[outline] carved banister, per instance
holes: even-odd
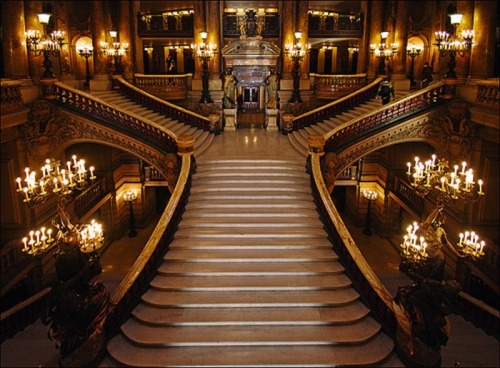
[[[1,93],[1,100],[0,111],[1,115],[7,114],[19,110],[24,107],[24,104],[21,95],[21,86],[22,82],[14,80],[2,80],[0,89]]]
[[[477,89],[475,101],[478,104],[494,109],[498,112],[499,106],[499,80],[482,80],[477,82]]]

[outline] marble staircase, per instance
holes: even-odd
[[[374,98],[368,101],[329,119],[326,119],[310,126],[302,128],[292,132],[287,135],[292,146],[303,156],[307,158],[309,149],[308,142],[308,137],[311,135],[322,135],[334,129],[339,126],[374,110],[381,107],[380,99]],[[404,91],[395,91],[395,98],[396,100],[407,95],[408,93]]]
[[[106,102],[123,110],[134,113],[155,123],[175,133],[177,137],[184,135],[192,135],[195,140],[194,149],[194,154],[196,157],[200,155],[208,149],[214,140],[214,134],[178,121],[160,114],[152,110],[147,107],[143,106],[124,96],[118,91],[95,91],[92,94]]]
[[[198,366],[242,367],[275,366],[290,367],[375,365],[380,366],[401,366],[393,350],[393,342],[382,330],[353,288],[328,239],[314,205],[307,174],[302,163],[277,159],[212,159],[199,160],[187,207],[169,250],[139,305],[133,310],[131,318],[121,326],[121,331],[109,341],[107,348],[110,358],[119,366],[177,367]]]

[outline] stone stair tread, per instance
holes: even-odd
[[[262,326],[258,325],[248,326],[164,326],[146,325],[135,319],[130,319],[121,326],[122,332],[135,343],[140,345],[169,346],[188,346],[192,345],[203,346],[215,346],[262,345],[292,345],[349,344],[367,341],[380,331],[380,325],[370,318],[364,318],[349,324],[329,325],[296,325],[292,326],[274,325]]]
[[[205,193],[198,191],[196,191],[189,197],[195,199],[207,200],[224,199],[240,199],[244,198],[250,200],[259,199],[290,200],[300,200],[309,201],[311,200],[311,196],[310,192],[279,191],[279,193],[271,193],[264,191],[260,192],[256,192],[254,188],[254,190],[242,190],[236,193],[232,192],[227,192],[217,193],[211,192]]]
[[[255,228],[259,227],[268,229],[277,227],[302,228],[306,227],[313,228],[323,228],[322,222],[317,221],[316,217],[308,219],[305,215],[304,217],[300,218],[253,218],[247,218],[243,220],[241,218],[225,217],[209,219],[201,218],[196,219],[194,218],[187,219],[178,225],[179,228],[189,228],[196,227],[200,229],[232,226],[236,229],[245,228]]]
[[[352,283],[344,274],[334,274],[332,275],[313,275],[305,277],[289,276],[264,276],[260,277],[248,276],[221,276],[206,278],[208,277],[161,275],[157,275],[151,282],[151,286],[158,289],[173,290],[196,291],[232,291],[283,290],[313,290],[351,287]]]
[[[371,312],[361,301],[344,305],[328,307],[313,307],[309,308],[299,307],[253,308],[186,308],[181,311],[177,308],[161,308],[146,304],[139,304],[132,312],[135,318],[145,324],[158,325],[270,325],[292,325],[335,324],[350,323],[365,317]]]
[[[199,200],[198,202],[190,198],[186,206],[186,210],[192,210],[202,208],[230,208],[242,210],[253,209],[265,209],[269,208],[278,209],[290,209],[299,208],[316,209],[314,202],[300,202],[286,203],[280,200],[259,200],[253,199],[250,204],[248,200],[242,199],[224,200],[220,200],[216,203]]]
[[[218,181],[216,187],[215,185],[198,187],[191,189],[190,195],[197,193],[203,194],[207,193],[216,192],[228,193],[237,192],[242,192],[255,193],[256,191],[260,193],[273,193],[275,192],[279,194],[284,192],[288,193],[290,192],[311,193],[311,188],[304,185],[294,185],[292,180],[287,183],[286,191],[281,187],[276,186],[276,182],[266,181],[268,182],[260,181],[248,181],[248,183],[238,183],[237,180],[228,182],[227,180],[223,182]]]
[[[240,291],[213,292],[209,291],[168,291],[149,288],[142,296],[142,301],[153,305],[171,307],[189,307],[193,308],[200,307],[234,307],[238,308],[251,307],[293,307],[316,306],[328,306],[343,305],[354,302],[359,298],[359,294],[352,288],[332,290],[311,290],[289,291],[254,291],[250,292]]]
[[[338,262],[324,262],[320,261],[316,262],[275,262],[255,263],[233,262],[216,263],[212,262],[163,262],[158,269],[158,274],[169,274],[204,275],[214,276],[218,275],[227,276],[249,275],[253,274],[260,277],[264,276],[287,275],[309,275],[332,274],[345,272],[343,266]]]
[[[167,361],[169,366],[212,366],[241,367],[282,367],[343,366],[354,366],[375,365],[385,359],[392,351],[394,346],[391,339],[380,332],[371,339],[359,344],[352,345],[344,344],[293,346],[257,346],[253,345],[228,347],[224,346],[190,347],[160,347],[153,349],[131,343],[124,335],[117,335],[108,345],[108,352],[123,365],[139,366],[164,367]]]
[[[251,218],[255,217],[264,218],[272,218],[276,217],[281,218],[319,218],[319,215],[316,210],[310,209],[288,209],[284,210],[280,208],[275,208],[269,209],[264,212],[255,208],[247,208],[244,212],[234,211],[229,211],[225,209],[217,208],[212,209],[207,209],[203,211],[187,211],[182,216],[183,219],[200,218],[217,218],[222,217],[245,218]]]
[[[200,229],[195,227],[193,228],[188,228],[184,227],[179,229],[174,235],[174,239],[187,238],[207,238],[224,236],[228,238],[240,238],[244,237],[257,238],[279,238],[286,239],[297,238],[326,237],[326,232],[320,228],[309,229],[311,228],[295,228],[288,226],[275,227],[269,229],[265,228],[243,227],[237,228],[233,226],[227,226],[229,227],[208,228]]]
[[[306,241],[302,239],[293,238],[285,241],[281,239],[237,239],[213,238],[211,239],[206,239],[202,242],[198,239],[191,239],[173,240],[170,245],[170,249],[177,248],[190,248],[207,249],[212,248],[239,249],[243,248],[254,249],[265,248],[269,249],[310,248],[324,247],[332,250],[332,245],[327,238],[310,238]]]
[[[281,250],[257,249],[208,249],[201,251],[197,249],[172,249],[167,252],[163,259],[168,260],[197,261],[203,261],[207,262],[213,260],[218,260],[234,262],[240,259],[247,262],[251,262],[262,261],[260,262],[271,261],[288,260],[292,261],[315,260],[338,260],[338,257],[331,249],[304,249],[288,250],[286,253]]]

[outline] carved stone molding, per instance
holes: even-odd
[[[170,178],[174,186],[177,179],[173,179],[174,173],[179,170],[174,166],[179,164],[176,159],[174,165],[172,159],[166,159],[169,153],[156,150],[140,141],[136,140],[131,136],[120,133],[113,129],[86,119],[76,114],[69,113],[59,109],[50,102],[40,100],[34,104],[28,116],[28,122],[22,126],[27,145],[30,164],[38,164],[42,162],[48,157],[56,157],[67,147],[75,143],[89,142],[112,146],[136,156],[155,167],[165,178]]]

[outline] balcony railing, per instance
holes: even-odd
[[[328,11],[328,12],[321,11],[313,12],[315,11],[309,13],[309,27],[308,38],[336,37],[352,37],[359,38],[363,36],[363,16],[360,14],[345,14]]]
[[[138,33],[139,37],[152,37],[175,38],[192,38],[194,35],[193,11],[189,8],[180,10],[164,12],[144,13],[138,15]]]
[[[135,85],[139,88],[155,96],[165,100],[179,100],[187,98],[191,82],[192,74],[161,75],[155,75],[135,74]]]
[[[311,82],[313,85],[314,96],[318,99],[337,99],[345,96],[365,86],[367,82],[367,77],[366,72],[362,74],[348,75],[333,75],[311,74]]]
[[[20,89],[22,82],[15,80],[2,80],[0,89],[1,93],[1,112],[0,110],[1,115],[14,112],[21,109],[24,105],[21,96],[21,89]]]

